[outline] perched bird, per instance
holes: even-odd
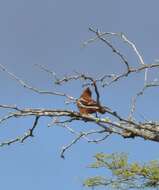
[[[89,87],[85,89],[78,100],[77,101],[77,106],[79,110],[80,113],[83,114],[87,115],[90,114],[100,112],[98,113],[104,114],[106,111],[107,110],[94,100],[92,98],[92,93]]]

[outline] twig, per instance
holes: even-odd
[[[120,51],[115,48],[109,41],[104,38],[102,33],[100,32],[98,31],[100,30],[94,30],[93,28],[89,28],[89,30],[97,35],[97,37],[107,45],[109,46],[107,47],[110,47],[114,53],[118,55],[126,66],[127,67],[127,71],[129,71],[130,67],[129,69],[129,66],[128,62],[124,55],[120,53]]]
[[[31,129],[29,129],[25,136],[21,139],[22,144],[28,137],[33,137],[34,136],[33,133],[38,123],[38,121],[40,117],[38,116],[36,116],[35,120]]]
[[[13,79],[16,81],[25,88],[29,89],[30,90],[39,94],[54,95],[59,96],[63,96],[69,99],[74,100],[76,99],[74,98],[73,97],[68,95],[64,93],[56,92],[54,90],[54,92],[42,90],[36,88],[28,84],[24,81],[15,75],[11,72],[7,70],[4,66],[0,64],[0,69],[5,72]]]
[[[149,83],[143,85],[145,86],[135,95],[136,96],[132,98],[131,108],[129,116],[129,119],[132,119],[134,112],[135,112],[137,100],[139,96],[143,95],[146,89],[154,87],[158,87],[159,85],[159,83],[157,82],[153,82],[155,81]]]
[[[56,73],[53,71],[52,71],[44,66],[45,65],[36,64],[34,65],[40,68],[40,69],[55,77],[56,79]]]
[[[35,120],[31,129],[30,129],[22,136],[17,137],[14,139],[13,139],[0,143],[1,148],[2,147],[6,145],[10,145],[16,142],[21,142],[22,143],[27,139],[30,137],[33,137],[33,132],[35,129],[38,123],[39,118],[40,117],[36,116]]]
[[[93,130],[85,132],[81,131],[82,132],[78,132],[73,129],[67,125],[68,122],[72,122],[72,121],[76,120],[76,118],[72,118],[64,121],[58,121],[56,118],[55,121],[54,120],[52,124],[49,124],[49,128],[52,125],[57,125],[63,127],[69,131],[73,134],[77,136],[78,136],[82,133],[83,134],[82,138],[86,140],[89,143],[97,143],[102,141],[106,139],[110,134],[110,132],[107,136],[107,134],[103,137],[99,139],[89,139],[88,136],[94,134],[101,134],[106,133],[108,132],[104,129],[105,130]]]
[[[81,133],[78,137],[73,140],[72,141],[72,142],[67,145],[62,147],[60,155],[62,156],[60,157],[64,159],[65,158],[64,155],[65,151],[68,149],[74,144],[81,139],[81,137],[85,134]]]

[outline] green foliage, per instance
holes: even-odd
[[[106,176],[104,177],[100,176],[90,177],[89,178],[85,180],[84,185],[88,187],[92,187],[103,186],[103,187],[108,186],[115,189],[125,189],[123,190],[130,189],[155,189],[159,188],[159,161],[152,161],[146,164],[132,163],[128,163],[128,157],[126,154],[122,153],[118,154],[118,153],[113,154],[109,154],[99,153],[95,155],[95,162],[93,162],[90,166],[90,168],[103,168],[107,171],[111,172],[111,178]]]
[[[102,183],[104,185],[105,183],[105,179],[104,178],[100,176],[95,176],[97,177],[92,177],[88,179],[85,181],[85,185],[89,187],[96,186],[100,186]]]

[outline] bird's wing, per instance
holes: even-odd
[[[85,106],[91,106],[94,107],[92,106],[98,107],[97,102],[92,99],[90,99],[80,98],[79,100],[81,104],[83,104]]]

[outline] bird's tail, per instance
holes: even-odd
[[[107,112],[111,112],[111,109],[105,106],[99,106],[98,112],[102,114],[106,113]]]

